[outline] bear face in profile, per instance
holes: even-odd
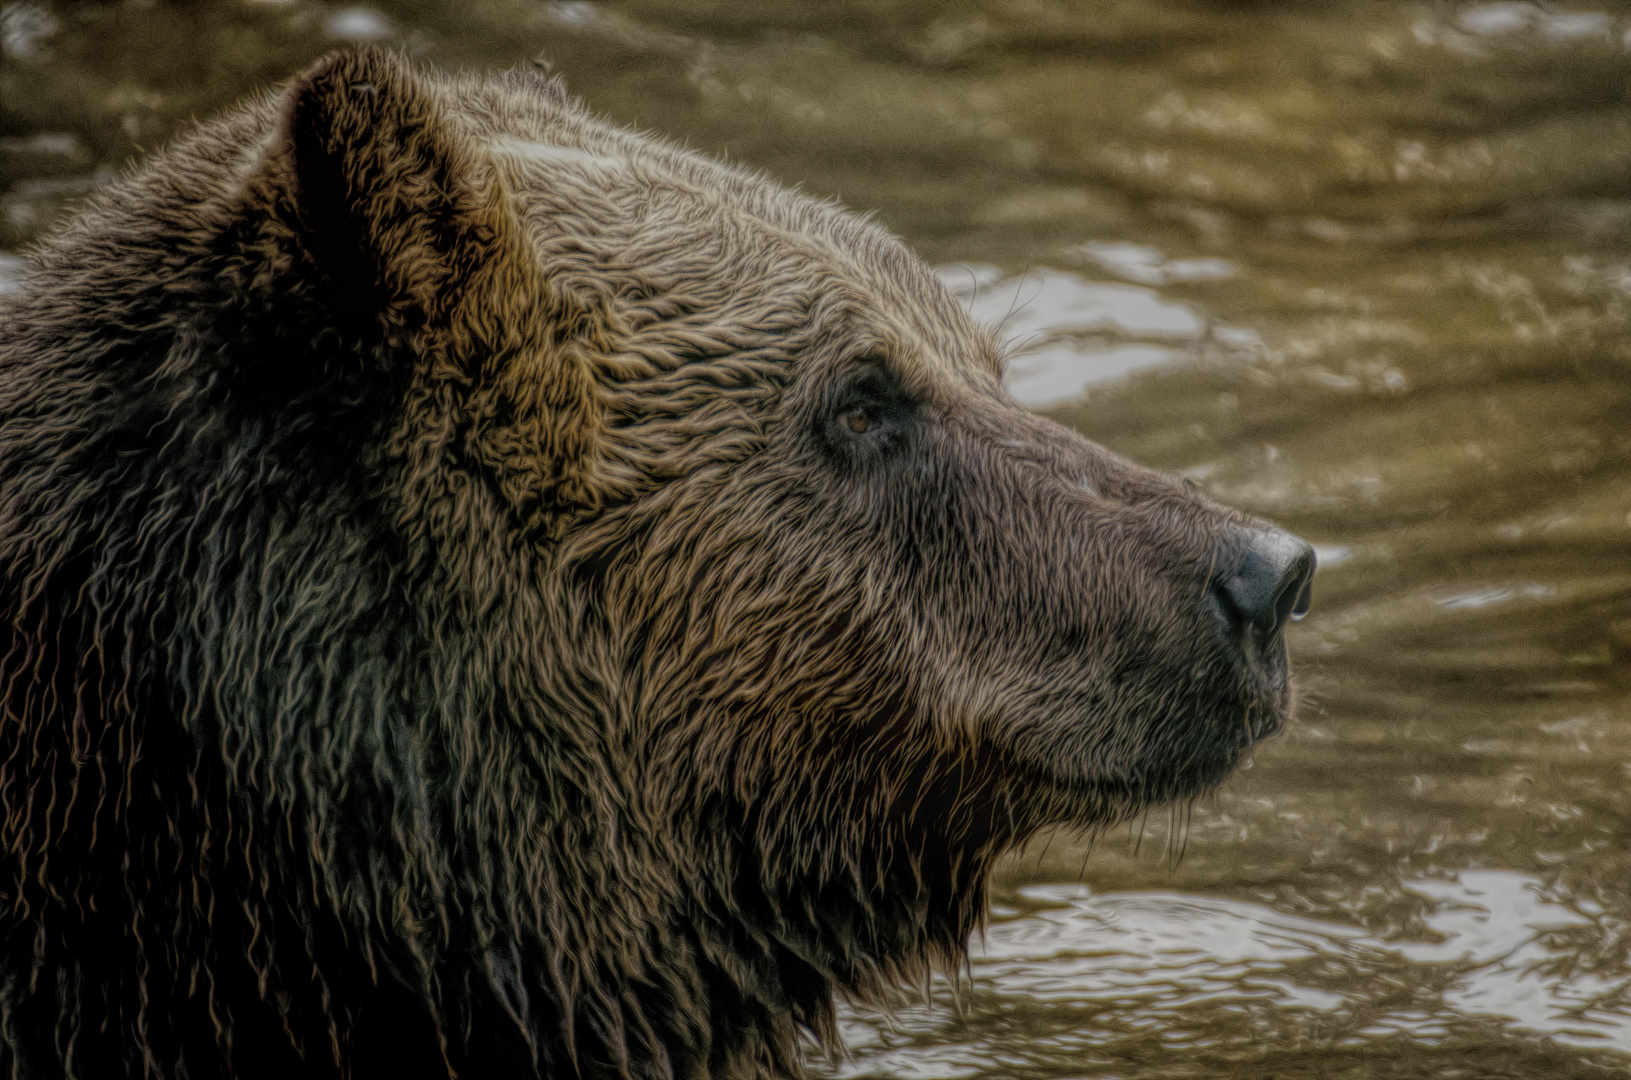
[[[763,1077],[797,1074],[800,1032],[833,1039],[832,992],[871,995],[962,955],[995,856],[1051,823],[1096,827],[1214,786],[1291,708],[1282,625],[1307,598],[1308,547],[1024,411],[1002,393],[1000,352],[898,240],[834,206],[593,118],[540,75],[441,78],[367,50],[326,59],[285,90],[203,127],[100,196],[40,250],[29,286],[0,309],[0,1064],[20,1077],[494,1076]]]

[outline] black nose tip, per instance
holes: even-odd
[[[1214,584],[1226,610],[1244,626],[1250,626],[1265,640],[1283,628],[1288,620],[1300,619],[1308,610],[1311,600],[1311,583],[1316,563],[1312,547],[1305,541],[1280,529],[1241,529],[1225,539],[1219,554]]]

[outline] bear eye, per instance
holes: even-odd
[[[840,385],[828,412],[824,410],[822,423],[824,443],[844,461],[851,463],[876,460],[879,453],[894,453],[910,436],[917,407],[892,375],[878,365],[868,365],[855,377]]]

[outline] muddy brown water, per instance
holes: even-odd
[[[379,40],[444,65],[494,67],[545,57],[603,113],[767,169],[877,215],[925,253],[976,313],[1005,327],[1015,395],[1124,453],[1191,477],[1223,500],[1279,520],[1320,545],[1315,611],[1291,636],[1306,693],[1300,720],[1213,798],[1088,844],[1065,834],[1034,845],[1001,874],[991,924],[958,984],[939,982],[889,1015],[847,1010],[848,1057],[811,1064],[828,1077],[1586,1077],[1631,1075],[1631,162],[1631,4],[1045,0],[393,2],[366,9],[302,0],[64,5],[0,0],[0,288],[26,274],[25,245],[127,161],[241,94],[285,76],[338,41]]]

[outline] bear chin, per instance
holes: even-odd
[[[1313,554],[1303,542],[1021,408],[1002,391],[1003,353],[902,243],[877,225],[744,170],[601,121],[538,71],[445,77],[368,48],[326,58],[284,86],[199,127],[102,192],[39,248],[26,286],[0,301],[0,1071],[23,1077],[782,1077],[799,1075],[803,1041],[835,1041],[834,991],[877,997],[964,957],[994,860],[1047,824],[1102,825],[1215,785],[1293,710],[1282,627],[1307,605]]]

